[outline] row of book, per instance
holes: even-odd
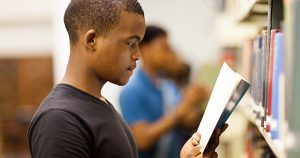
[[[300,153],[299,147],[300,145],[300,108],[299,104],[300,100],[300,36],[300,0],[268,0],[269,10],[267,28],[268,26],[269,31],[263,31],[255,38],[244,42],[242,47],[243,49],[241,64],[239,72],[249,80],[252,85],[250,93],[251,97],[250,101],[254,117],[257,121],[256,124],[261,127],[270,135],[273,140],[280,140],[279,142],[284,143],[280,147],[285,147],[286,157],[299,157]],[[270,28],[280,28],[284,30],[270,30]],[[260,2],[265,0],[253,0],[253,2]],[[252,0],[240,0],[241,2],[246,1],[250,2]]]
[[[245,141],[246,145],[246,157],[251,158],[275,158],[276,156],[269,147],[269,146],[266,142],[258,129],[252,124],[248,124],[247,129],[247,133]]]
[[[267,132],[271,135],[272,139],[281,140],[281,130],[280,126],[284,120],[284,98],[283,98],[285,78],[284,71],[284,34],[280,29],[272,29],[269,38],[267,30],[260,31],[262,32],[253,39],[251,39],[245,42],[242,48],[243,49],[241,63],[241,73],[252,85],[250,92],[251,97],[253,105],[251,104],[254,116],[258,124]]]

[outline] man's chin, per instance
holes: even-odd
[[[128,82],[124,83],[120,83],[116,85],[122,86],[126,85]]]
[[[113,83],[120,86],[123,86],[127,84],[129,80],[129,78],[125,79],[123,79],[116,82],[111,82]]]

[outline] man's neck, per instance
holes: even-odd
[[[105,82],[101,83],[94,74],[86,70],[87,68],[83,66],[80,66],[83,64],[73,63],[72,64],[72,59],[70,59],[67,67],[66,72],[61,82],[62,83],[68,84],[73,86],[85,92],[90,94],[95,97],[98,98],[102,97],[101,94],[101,90]]]

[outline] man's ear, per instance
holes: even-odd
[[[96,32],[95,30],[90,30],[85,33],[83,41],[86,48],[90,51],[94,51],[96,46],[96,35],[97,37]]]

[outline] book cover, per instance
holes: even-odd
[[[238,104],[241,99],[249,88],[250,86],[249,82],[245,80],[242,76],[235,72],[224,62],[220,71],[212,92],[202,119],[198,127],[198,131],[201,135],[200,146],[202,152],[204,151],[214,130],[216,126],[220,127],[225,123]]]

